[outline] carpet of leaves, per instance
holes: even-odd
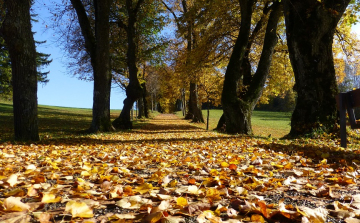
[[[339,140],[329,138],[325,140],[279,140],[268,138],[255,138],[208,132],[191,125],[173,115],[160,115],[141,128],[127,132],[90,135],[41,142],[37,144],[0,144],[0,222],[152,222],[176,223],[181,222],[348,222],[360,222],[360,204],[359,177],[360,150],[346,150],[339,147]]]

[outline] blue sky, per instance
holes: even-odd
[[[82,81],[73,76],[67,68],[68,59],[65,52],[60,49],[56,42],[58,38],[57,34],[53,30],[49,28],[51,23],[51,15],[48,9],[50,5],[48,0],[36,0],[33,7],[34,13],[38,14],[37,19],[39,22],[33,24],[34,39],[37,41],[48,41],[44,44],[42,44],[36,49],[40,52],[50,54],[53,61],[49,66],[44,69],[44,71],[50,70],[48,77],[50,81],[46,85],[38,84],[38,104],[43,105],[50,105],[66,107],[88,108],[92,108],[93,98],[93,82]],[[125,98],[125,93],[118,88],[112,88],[111,95],[111,109],[122,109],[123,105],[123,101]],[[58,3],[62,1],[57,0]]]

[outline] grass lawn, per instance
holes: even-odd
[[[38,109],[39,127],[39,134],[42,139],[53,138],[58,138],[71,137],[75,134],[76,135],[89,128],[91,123],[92,117],[92,109],[75,108],[71,108],[39,105]],[[12,102],[0,101],[0,142],[11,140],[13,139],[13,123]],[[111,120],[113,120],[119,116],[121,110],[111,110]],[[134,124],[138,124],[135,121]]]
[[[289,133],[290,129],[290,123],[291,113],[280,112],[258,111],[254,111],[252,117],[252,124],[254,135],[266,137],[270,134],[275,138],[279,138]],[[219,110],[210,110],[209,127],[210,130],[214,129],[217,125],[218,121],[222,114],[222,110]],[[206,123],[207,110],[203,110],[203,115]],[[206,129],[206,124],[195,124],[201,127]],[[183,117],[181,111],[176,113],[179,117]]]

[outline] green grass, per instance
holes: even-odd
[[[75,135],[83,134],[85,130],[89,128],[91,123],[92,117],[92,109],[73,108],[50,106],[39,105],[38,109],[39,129],[40,139],[51,139],[72,137],[75,133]],[[13,126],[13,117],[12,102],[0,100],[0,142],[11,141],[13,138],[14,131]],[[111,120],[113,120],[119,116],[121,110],[111,110]],[[137,120],[133,122],[135,126],[140,125],[145,121],[141,120]],[[156,113],[152,113],[151,115],[156,115]]]
[[[275,138],[279,138],[284,136],[289,133],[290,129],[290,123],[291,113],[280,112],[258,111],[254,111],[252,117],[252,126],[254,133],[254,135],[258,136],[262,136],[266,137],[270,135]],[[209,123],[209,131],[215,128],[222,114],[222,110],[216,110],[210,110]],[[203,115],[206,123],[207,110],[203,110]],[[206,129],[206,124],[197,124],[196,125]],[[179,117],[183,117],[181,111],[176,113]]]

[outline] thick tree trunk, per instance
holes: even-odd
[[[336,104],[335,97],[338,92],[335,74],[332,47],[333,37],[336,27],[350,0],[338,1],[329,1],[291,0],[283,0],[287,38],[290,58],[295,76],[296,83],[294,88],[297,92],[297,99],[296,106],[291,119],[291,129],[290,136],[296,136],[311,133],[319,129],[326,131],[331,130],[336,122],[337,118]]]
[[[128,47],[127,52],[127,63],[129,71],[129,84],[126,89],[126,94],[127,98],[124,101],[124,106],[119,117],[113,121],[114,128],[127,129],[132,129],[132,124],[130,118],[130,111],[132,107],[134,102],[142,96],[142,89],[139,82],[137,75],[138,75],[137,61],[136,54],[137,50],[135,38],[135,32],[136,16],[141,4],[143,3],[143,0],[139,0],[134,9],[132,0],[126,0],[126,7],[129,15],[128,19],[128,23],[126,27],[125,27],[127,34]]]
[[[235,45],[226,70],[222,94],[222,103],[224,114],[226,126],[226,132],[231,133],[238,133],[251,134],[251,129],[247,128],[248,122],[245,115],[238,115],[241,114],[245,114],[246,108],[244,112],[242,110],[244,107],[244,103],[241,102],[237,95],[237,84],[241,76],[239,75],[241,74],[240,70],[243,59],[249,39],[251,23],[251,19],[255,0],[239,0],[241,9],[241,26],[238,37],[236,41]]]
[[[262,94],[263,89],[269,73],[273,52],[277,42],[277,34],[276,34],[278,22],[281,15],[281,8],[279,3],[274,3],[271,7],[271,13],[269,17],[264,40],[263,48],[257,69],[254,75],[251,75],[250,65],[247,54],[251,47],[252,41],[248,41],[248,46],[243,55],[240,73],[244,78],[243,84],[246,84],[240,93],[240,97],[238,98],[228,94],[230,92],[235,93],[237,91],[233,89],[236,84],[227,82],[226,86],[224,82],[223,96],[224,98],[224,91],[226,92],[228,96],[232,97],[232,103],[228,103],[227,99],[223,98],[221,99],[225,102],[224,109],[225,124],[226,132],[233,133],[252,134],[251,119],[252,112],[255,106]],[[228,67],[227,73],[229,69],[237,69],[237,67]],[[231,91],[225,90],[227,87],[232,87]],[[233,82],[237,83],[239,79],[234,79]]]
[[[113,129],[110,119],[110,103],[111,81],[110,63],[109,38],[109,31],[110,29],[109,18],[111,0],[95,0],[95,28],[96,50],[94,68],[94,84],[93,107],[93,118],[90,129],[90,132],[101,132],[114,130]]]
[[[110,103],[111,81],[110,63],[109,42],[109,28],[110,30],[109,18],[111,0],[94,0],[95,12],[95,36],[93,33],[91,25],[81,0],[70,0],[77,14],[83,37],[84,37],[86,49],[90,56],[93,69],[94,77],[93,109],[93,117],[91,125],[89,129],[90,132],[109,131],[113,130],[110,119]]]
[[[187,114],[185,118],[188,119],[192,119],[192,122],[200,122],[204,123],[204,120],[203,115],[201,109],[198,104],[198,99],[197,84],[191,82],[190,85],[190,94],[189,103],[188,105],[189,109]]]
[[[1,34],[5,40],[9,50],[11,60],[13,88],[13,104],[14,120],[15,140],[26,141],[30,140],[35,141],[39,141],[38,127],[37,104],[37,80],[36,55],[35,43],[31,29],[30,16],[30,1],[26,0],[4,0],[7,13],[1,29]]]

